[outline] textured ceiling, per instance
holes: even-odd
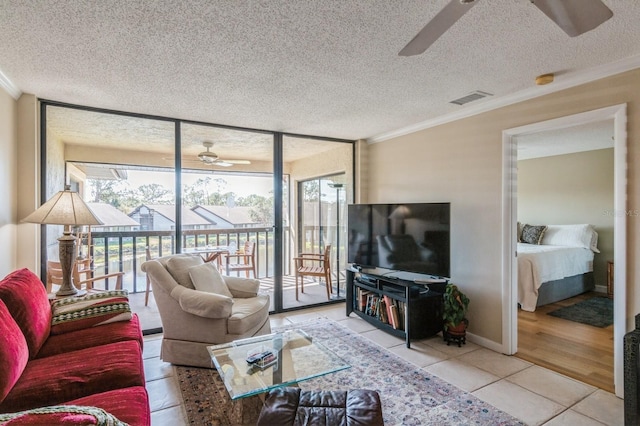
[[[0,71],[19,90],[43,98],[76,104],[244,127],[352,139],[372,137],[532,88],[535,75],[554,71],[557,82],[593,68],[640,55],[640,0],[603,0],[614,12],[613,18],[592,31],[572,39],[527,0],[482,0],[421,56],[401,57],[397,53],[449,0],[390,0],[170,1],[166,0],[42,1],[0,0]],[[447,103],[478,89],[495,96],[462,107]]]

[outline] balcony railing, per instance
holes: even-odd
[[[112,272],[125,272],[123,287],[133,292],[144,292],[146,287],[146,277],[139,267],[146,259],[146,247],[149,247],[152,258],[164,256],[177,252],[176,240],[174,231],[124,231],[122,232],[93,232],[90,251],[96,275],[100,275]],[[182,232],[180,248],[193,248],[209,246],[228,246],[233,244],[241,248],[246,240],[256,241],[256,249],[255,260],[258,274],[257,279],[272,277],[274,272],[274,230],[269,226],[259,228],[238,228],[228,229],[186,230]],[[289,249],[285,246],[285,271],[289,270]],[[115,285],[115,280],[105,286]],[[88,244],[85,238],[83,245]],[[283,240],[288,241],[288,237]]]

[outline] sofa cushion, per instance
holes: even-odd
[[[96,393],[127,387],[145,385],[144,371],[140,346],[136,341],[124,341],[105,345],[84,349],[29,361],[21,376],[0,405],[0,412],[14,412],[42,406],[59,404]]]
[[[35,357],[40,348],[49,336],[51,324],[51,306],[44,285],[34,273],[24,268],[11,273],[0,282],[0,298],[6,305],[25,337],[31,358]]]
[[[63,405],[42,407],[9,414],[0,414],[0,423],[4,426],[43,425],[82,426],[96,425],[105,426],[127,426],[127,424],[121,421],[113,415],[100,408],[89,406]]]
[[[29,351],[27,343],[23,334],[4,303],[0,300],[0,402],[4,399],[19,379],[23,372],[27,364],[29,357]]]
[[[169,272],[178,284],[191,289],[195,289],[193,284],[189,275],[189,268],[199,265],[204,263],[201,257],[196,255],[195,256],[189,255],[176,255],[167,260],[166,267]]]
[[[228,333],[233,334],[241,335],[246,333],[253,329],[258,330],[264,323],[266,317],[268,322],[269,299],[268,295],[258,295],[257,297],[245,299],[234,299],[231,315],[228,320]]]
[[[64,403],[72,405],[89,405],[101,408],[107,412],[112,414],[120,420],[131,426],[150,426],[150,410],[148,396],[145,387],[141,386],[134,386],[95,394]]]
[[[56,300],[52,304],[52,317],[51,334],[58,334],[111,323],[119,321],[129,321],[132,316],[129,304],[128,293],[126,290],[114,290],[112,291],[101,291],[88,294],[82,297],[73,297]]]
[[[143,347],[143,339],[138,316],[133,313],[131,321],[121,321],[102,325],[97,329],[92,327],[60,334],[52,335],[47,340],[38,353],[36,358],[42,358],[50,356],[106,344],[129,340],[138,342],[141,348]]]
[[[212,263],[204,263],[203,264],[195,266],[189,268],[189,274],[195,289],[201,291],[219,294],[232,298],[233,296],[219,271],[215,267]]]

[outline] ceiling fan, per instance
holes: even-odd
[[[206,149],[206,151],[203,151],[198,154],[197,157],[200,161],[208,165],[212,165],[226,167],[230,167],[234,165],[247,165],[252,163],[248,160],[228,160],[222,159],[215,153],[209,150],[213,147],[214,143],[210,141],[203,141],[203,145]]]
[[[613,16],[613,12],[600,0],[528,0],[534,5],[571,37],[578,36],[595,28]],[[454,24],[472,7],[480,0],[451,0],[399,53],[400,56],[411,56],[421,54],[428,48]]]

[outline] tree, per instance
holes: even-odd
[[[105,203],[110,204],[117,208],[121,207],[121,196],[120,192],[116,190],[117,181],[113,180],[108,180],[88,179],[87,181],[90,187],[90,191],[92,196],[92,202],[97,203]]]
[[[307,202],[319,201],[320,192],[319,183],[318,179],[304,182],[303,187],[303,200]]]
[[[225,179],[219,178],[212,179],[211,177],[199,178],[193,185],[183,187],[183,197],[185,205],[192,207],[198,205],[225,205],[228,194],[222,194],[221,191],[225,188],[227,183]]]
[[[159,184],[154,183],[150,184],[141,185],[137,190],[137,194],[139,195],[140,204],[170,204],[173,202],[172,191]]]

